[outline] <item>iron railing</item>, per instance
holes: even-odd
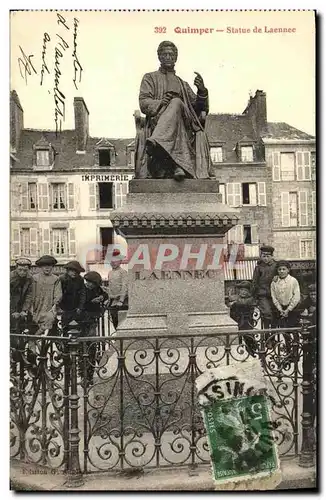
[[[228,333],[202,336],[198,335],[155,337],[81,337],[76,323],[71,325],[68,338],[11,334],[11,455],[13,459],[66,471],[72,485],[82,484],[82,474],[97,471],[114,471],[133,468],[179,466],[186,465],[192,467],[209,462],[209,452],[195,389],[195,378],[207,368],[243,362],[249,358],[245,343],[240,343],[238,335]],[[272,410],[280,456],[299,456],[300,466],[312,466],[314,455],[312,435],[314,426],[314,346],[315,330],[305,318],[300,329],[274,330],[254,330],[256,345],[256,355],[261,361],[272,402]],[[243,342],[253,335],[253,331],[241,332]]]

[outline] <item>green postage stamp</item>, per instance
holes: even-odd
[[[214,481],[217,487],[223,489],[241,489],[268,489],[277,485],[281,479],[279,459],[274,434],[274,427],[270,415],[270,403],[267,393],[267,389],[259,361],[254,360],[235,367],[231,366],[212,369],[205,372],[197,378],[196,382],[199,402],[201,406],[209,447]]]

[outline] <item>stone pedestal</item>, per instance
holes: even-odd
[[[237,331],[237,325],[230,319],[228,310],[224,302],[224,275],[220,253],[223,243],[223,236],[232,227],[237,224],[239,211],[221,203],[221,196],[218,192],[218,182],[213,180],[185,180],[179,183],[174,180],[149,180],[131,180],[126,204],[112,214],[111,218],[114,228],[118,228],[126,236],[129,250],[129,310],[126,318],[119,326],[117,335],[160,335],[197,333],[202,334]],[[188,253],[198,254],[200,258],[187,259]]]

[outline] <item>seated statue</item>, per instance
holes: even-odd
[[[165,41],[159,44],[157,52],[161,65],[158,71],[145,74],[141,83],[139,98],[140,109],[145,115],[144,119],[136,110],[135,115],[137,131],[135,150],[135,178],[173,178],[179,181],[185,178],[214,178],[208,140],[204,130],[204,119],[208,111],[208,92],[204,85],[203,79],[200,74],[195,72],[196,76],[194,82],[197,89],[197,95],[193,92],[188,83],[176,76],[174,69],[178,53],[177,47],[171,42]]]

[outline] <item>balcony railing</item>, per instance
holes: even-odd
[[[11,334],[11,459],[64,471],[69,475],[69,485],[82,484],[82,474],[97,471],[112,471],[153,467],[187,466],[191,467],[210,462],[206,434],[195,392],[195,378],[207,368],[245,362],[249,356],[245,345],[240,341],[252,335],[253,331],[241,332],[241,339],[237,334],[199,335],[136,338],[112,336],[81,337],[76,324],[71,324],[67,337],[45,337]],[[272,402],[272,413],[276,428],[276,438],[281,457],[299,456],[301,466],[312,466],[314,454],[312,437],[314,425],[315,406],[314,377],[315,327],[311,327],[304,319],[301,329],[255,330],[256,354],[261,361]]]

